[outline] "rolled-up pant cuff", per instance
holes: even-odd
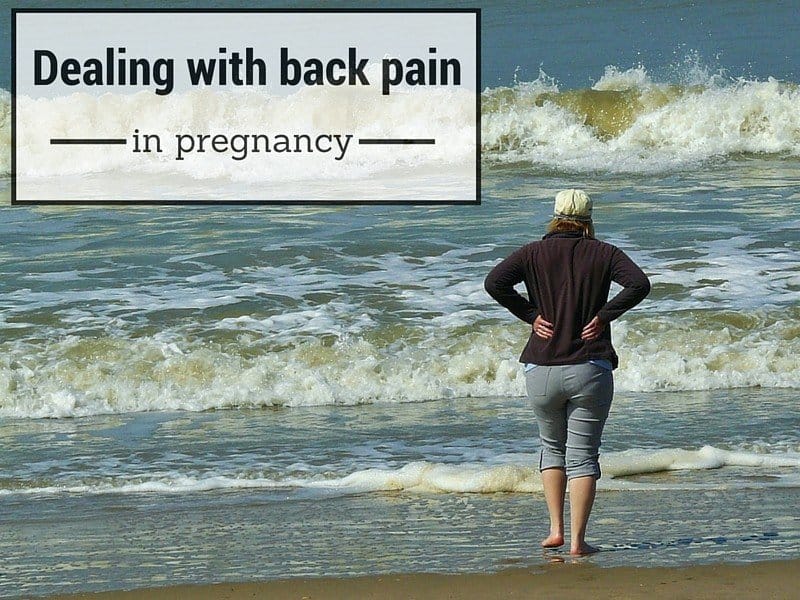
[[[601,476],[601,471],[599,463],[599,457],[595,457],[589,458],[580,462],[570,462],[568,465],[564,456],[550,451],[545,448],[540,452],[539,470],[542,471],[555,468],[565,470],[567,479],[571,479],[591,476],[599,480]]]

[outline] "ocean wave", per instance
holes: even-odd
[[[800,99],[800,87],[770,78],[765,81],[728,80],[714,74],[690,83],[660,83],[653,81],[643,67],[622,71],[610,66],[593,88],[562,91],[544,74],[537,81],[485,91],[483,97],[482,148],[485,159],[500,163],[526,162],[563,171],[657,172],[674,170],[718,159],[742,154],[800,156],[800,114],[796,109]]]
[[[245,182],[343,178],[356,179],[393,168],[458,163],[469,158],[475,130],[471,123],[475,95],[461,90],[424,90],[417,93],[397,93],[388,99],[362,89],[306,89],[287,97],[273,97],[255,92],[234,93],[201,89],[160,99],[151,93],[93,96],[78,93],[56,99],[19,99],[18,108],[23,119],[35,120],[42,129],[64,136],[85,134],[85,123],[91,122],[98,135],[129,137],[134,128],[170,139],[177,133],[341,133],[353,130],[366,137],[396,135],[399,123],[405,137],[436,137],[436,147],[411,148],[399,158],[392,149],[371,148],[342,162],[331,160],[327,166],[311,155],[250,154],[245,161],[231,160],[230,153],[194,154],[190,160],[176,161],[172,153],[150,154],[100,149],[82,152],[80,160],[69,154],[63,161],[27,159],[18,165],[20,176],[38,178],[124,170],[148,173],[179,173],[195,179],[225,178]],[[732,80],[694,66],[671,82],[655,82],[643,66],[625,70],[610,66],[592,88],[564,90],[543,72],[535,81],[484,90],[482,94],[482,156],[489,165],[521,162],[565,172],[650,172],[671,171],[743,154],[800,157],[800,87],[770,78],[764,81]],[[0,174],[10,173],[10,94],[0,89]],[[28,157],[52,155],[46,139],[28,135],[17,141]],[[309,159],[314,161],[313,175],[308,172]]]
[[[517,360],[526,332],[525,326],[485,319],[449,327],[375,326],[356,333],[333,336],[296,337],[292,342],[271,339],[254,319],[225,323],[214,338],[195,339],[180,331],[130,338],[107,335],[71,335],[49,341],[20,340],[4,342],[0,359],[0,416],[19,418],[55,418],[144,411],[201,410],[247,407],[348,405],[411,402],[463,397],[524,396],[524,376]],[[613,326],[614,339],[622,365],[614,374],[618,391],[701,390],[747,387],[800,388],[800,308],[765,312],[703,311],[627,318]]]
[[[0,485],[0,496],[33,494],[42,495],[69,494],[87,495],[100,494],[181,494],[221,490],[272,489],[289,490],[304,489],[345,494],[394,491],[421,493],[526,493],[543,491],[542,484],[534,456],[524,456],[513,463],[501,464],[464,463],[460,464],[415,461],[396,468],[369,468],[342,475],[332,474],[307,477],[265,477],[257,471],[232,474],[187,475],[178,473],[165,473],[132,477],[92,477],[85,481],[80,480],[58,483],[45,481],[6,483]],[[625,478],[670,471],[701,471],[730,467],[745,467],[754,469],[759,476],[770,475],[772,482],[757,481],[756,487],[800,485],[796,472],[800,465],[800,454],[789,452],[747,452],[726,450],[711,446],[704,446],[696,451],[679,448],[637,449],[606,453],[600,457],[604,478],[600,480],[599,490],[632,490],[745,488],[749,483],[728,481],[724,484],[696,482],[677,483],[631,481]]]

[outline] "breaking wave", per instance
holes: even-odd
[[[432,329],[397,325],[338,336],[300,337],[291,342],[271,342],[262,322],[225,320],[211,339],[192,339],[187,333],[129,338],[106,335],[86,336],[69,335],[52,341],[17,340],[4,343],[0,357],[0,416],[22,418],[55,418],[144,411],[203,410],[246,407],[346,405],[412,402],[465,397],[524,396],[524,378],[517,360],[524,332],[518,325],[483,320],[469,325]],[[614,374],[618,391],[699,390],[751,387],[800,388],[800,316],[797,308],[744,315],[733,311],[699,311],[680,314],[633,317],[615,325],[614,334],[622,365]]]
[[[307,478],[266,476],[257,471],[228,474],[187,475],[176,472],[155,475],[100,477],[94,476],[85,481],[78,479],[67,482],[30,481],[12,486],[0,485],[0,496],[27,494],[49,495],[60,494],[128,494],[161,493],[177,494],[236,489],[304,489],[343,494],[393,491],[406,491],[414,493],[520,493],[541,492],[542,486],[535,456],[526,456],[507,464],[450,464],[416,460],[397,468],[374,468],[359,470],[345,475],[329,474],[325,476],[317,475]],[[633,476],[680,470],[701,471],[726,467],[749,467],[757,474],[771,476],[777,486],[800,486],[796,471],[800,466],[800,454],[789,452],[773,452],[759,453],[727,450],[705,445],[698,450],[675,448],[653,449],[634,449],[601,455],[601,462],[604,478],[600,480],[600,490],[716,489],[720,484],[691,482],[683,483],[643,482],[625,479]],[[737,485],[728,483],[724,487],[728,489]],[[764,482],[759,480],[758,487],[764,487]]]
[[[800,157],[800,114],[796,109],[800,100],[800,90],[797,85],[770,79],[763,81],[727,81],[718,76],[709,76],[700,82],[674,84],[654,82],[643,67],[622,71],[609,66],[602,78],[590,89],[562,90],[543,73],[536,81],[485,91],[483,97],[482,143],[485,160],[501,163],[526,162],[563,171],[638,172],[671,171],[702,164],[712,160],[744,154],[762,154]]]

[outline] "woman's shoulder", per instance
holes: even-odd
[[[542,240],[534,240],[526,243],[516,249],[512,254],[529,254],[536,251],[541,244]]]
[[[601,240],[594,238],[586,238],[586,242],[590,243],[592,245],[597,248],[602,249],[610,253],[620,250],[617,246],[609,242]]]

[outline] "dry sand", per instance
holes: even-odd
[[[783,599],[800,598],[800,559],[784,561],[696,566],[677,568],[600,568],[589,564],[569,563],[510,570],[489,574],[425,574],[391,575],[350,578],[297,579],[251,583],[232,583],[201,586],[184,586],[53,597],[58,599],[125,600],[233,600],[262,598],[272,600],[356,600],[363,599],[386,600],[427,600],[531,598],[652,599]]]

